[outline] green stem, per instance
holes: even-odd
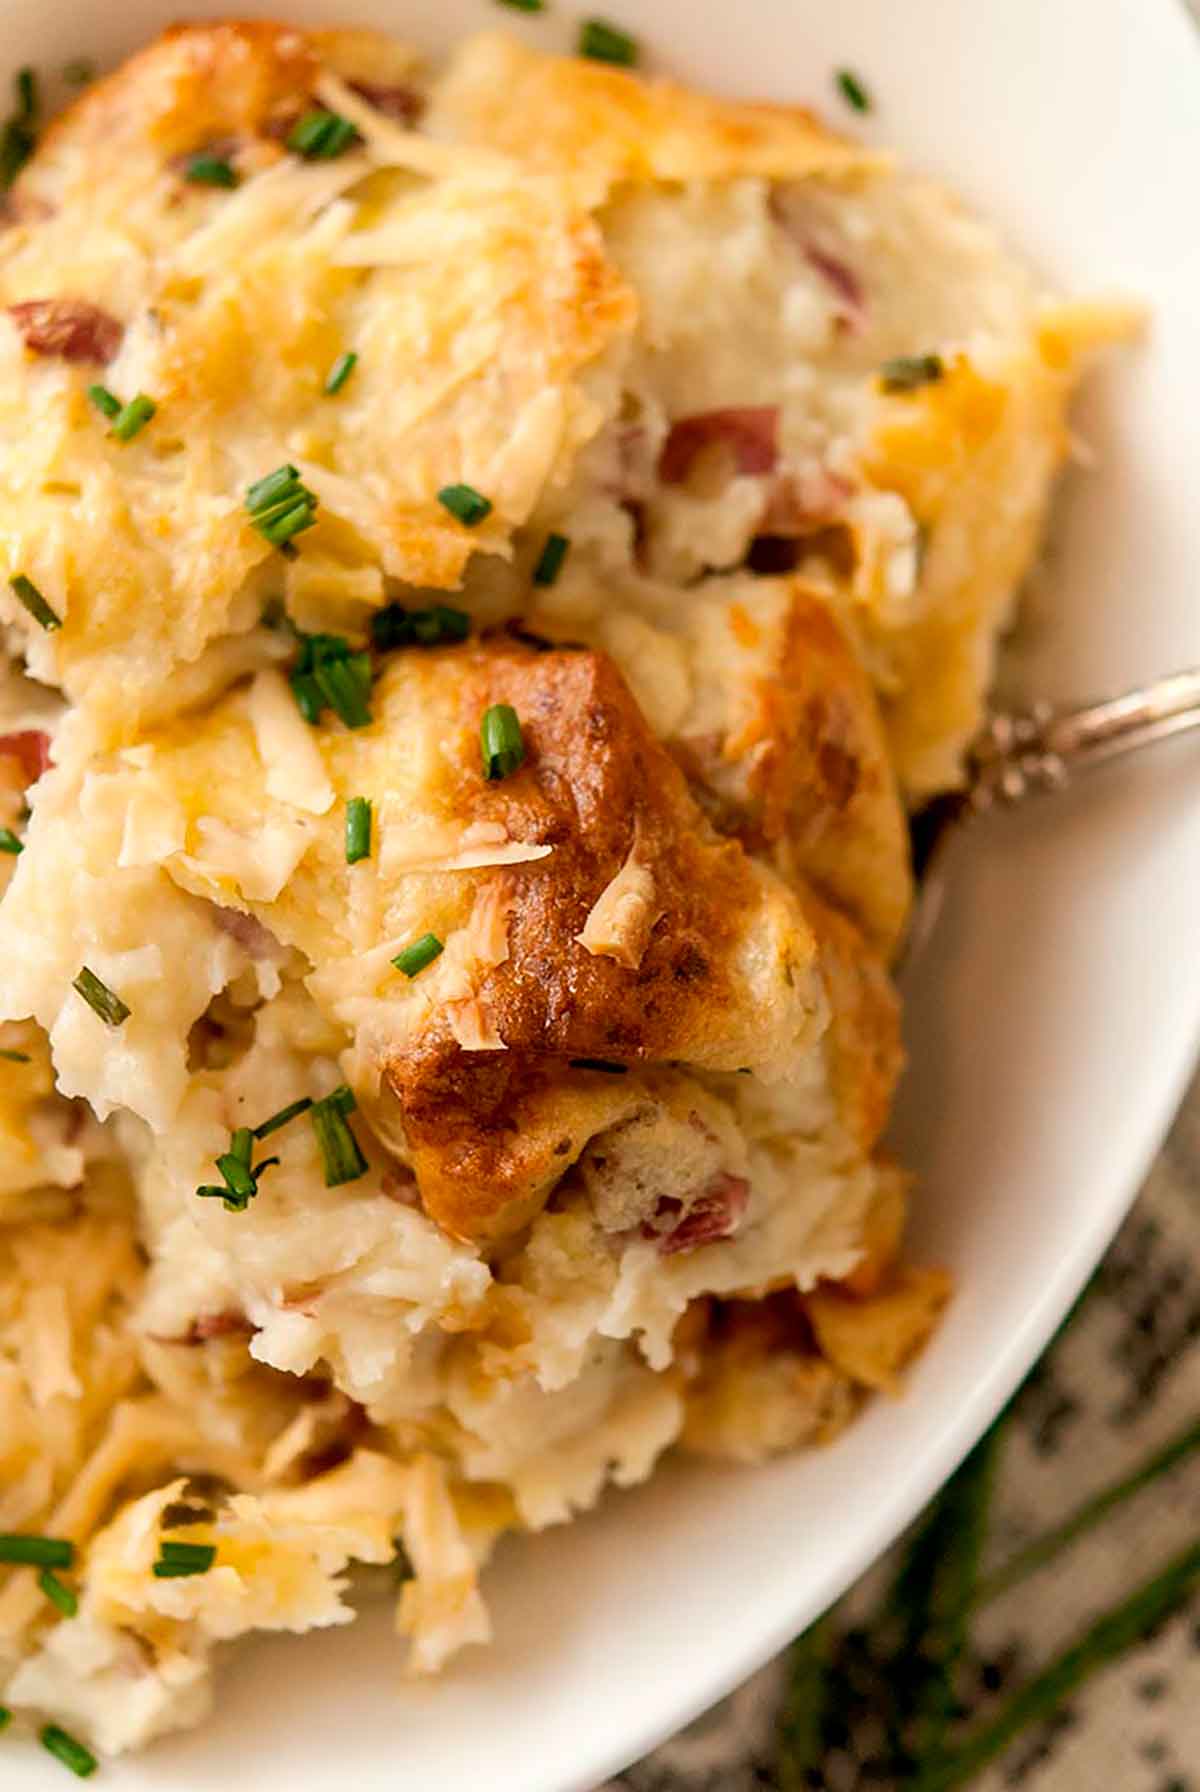
[[[780,1792],[804,1792],[811,1784],[810,1775],[819,1769],[823,1751],[823,1718],[830,1702],[832,1686],[831,1662],[834,1639],[832,1612],[828,1612],[791,1645],[787,1662],[788,1684],[779,1719],[774,1776]]]
[[[975,1591],[1003,1422],[997,1421],[941,1493],[906,1552],[887,1607],[893,1623],[899,1624],[893,1681],[897,1704],[892,1717],[893,1746],[899,1759],[920,1764],[941,1754],[947,1731],[956,1711],[955,1676],[967,1643],[967,1620]]]
[[[1003,1594],[1036,1571],[1063,1549],[1095,1527],[1108,1514],[1200,1448],[1200,1420],[1193,1420],[1156,1450],[1127,1476],[1087,1499],[1061,1522],[1017,1552],[979,1583],[973,1604],[976,1610]]]
[[[1047,1719],[1059,1705],[1097,1671],[1144,1637],[1146,1632],[1177,1609],[1200,1581],[1200,1544],[1192,1544],[1108,1614],[1096,1621],[1080,1638],[1007,1702],[995,1718],[970,1734],[953,1755],[927,1765],[914,1782],[913,1792],[946,1792],[961,1785],[1004,1752],[1008,1745],[1031,1724]]]

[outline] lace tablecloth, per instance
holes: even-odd
[[[981,1571],[983,1577],[1094,1494],[1143,1468],[1162,1446],[1200,1418],[1200,1081],[1198,1076],[1131,1215],[1073,1316],[1025,1386],[999,1435]],[[796,1660],[778,1659],[698,1723],[604,1788],[605,1792],[872,1792],[928,1783],[897,1767],[885,1737],[889,1673],[876,1652],[877,1612],[904,1556],[900,1547],[843,1601],[830,1626],[836,1640],[836,1678],[826,1678],[819,1744],[798,1767],[780,1743],[780,1717],[788,1687],[796,1684]],[[1200,1599],[1194,1594],[1148,1634],[1131,1641],[1052,1713],[1024,1723],[1002,1755],[960,1783],[982,1792],[1020,1785],[1030,1792],[1200,1792]],[[1200,1449],[1186,1442],[1179,1458],[1014,1589],[982,1602],[952,1684],[967,1733],[985,1727],[1038,1672],[1200,1536]]]

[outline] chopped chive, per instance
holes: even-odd
[[[620,66],[634,66],[638,60],[638,45],[634,38],[620,29],[600,19],[591,19],[583,22],[579,37],[579,54],[584,57]]]
[[[372,806],[370,800],[357,795],[347,802],[345,825],[345,855],[348,864],[354,864],[370,856],[371,848]]]
[[[332,657],[318,661],[313,668],[313,679],[324,702],[332,707],[347,727],[354,729],[370,724],[372,717],[367,697],[370,688],[371,670],[369,656],[353,654],[346,657]]]
[[[70,1540],[23,1533],[0,1533],[0,1563],[30,1565],[48,1568],[69,1568],[74,1564],[75,1546]]]
[[[145,394],[138,394],[123,407],[113,421],[111,433],[118,441],[129,442],[156,414],[157,407],[154,401]]]
[[[569,538],[557,533],[551,533],[547,538],[533,572],[533,581],[535,585],[547,587],[553,585],[558,577],[570,546]]]
[[[7,1707],[0,1705],[0,1733],[10,1724],[12,1716],[11,1712]]]
[[[230,1154],[237,1158],[241,1163],[248,1167],[251,1162],[253,1147],[253,1133],[251,1128],[242,1126],[236,1129],[232,1135],[230,1150]]]
[[[342,116],[324,109],[316,109],[302,116],[286,139],[286,148],[307,159],[331,159],[339,155],[357,139],[358,134],[354,125]]]
[[[44,1568],[38,1576],[38,1587],[64,1617],[71,1618],[76,1617],[78,1610],[78,1599],[74,1592],[62,1582],[50,1568]]]
[[[481,721],[481,749],[484,777],[491,782],[501,779],[517,770],[526,756],[520,723],[514,709],[506,704],[496,704],[487,709]]]
[[[466,527],[475,527],[491,513],[493,507],[490,501],[469,484],[459,483],[445,486],[438,491],[437,498],[444,508]]]
[[[0,190],[7,191],[31,156],[36,146],[35,133],[18,119],[9,119],[0,133]]]
[[[310,673],[293,673],[290,679],[291,688],[302,715],[309,724],[315,725],[319,722],[323,706],[321,695]]]
[[[176,1578],[189,1577],[207,1572],[213,1565],[217,1553],[216,1546],[211,1544],[194,1544],[163,1539],[160,1544],[159,1559],[153,1564],[152,1573],[157,1578]]]
[[[433,646],[462,642],[470,635],[471,619],[468,613],[440,603],[423,609],[407,610],[400,603],[392,603],[373,615],[371,626],[373,645],[382,652],[408,645]]]
[[[40,1731],[40,1740],[43,1747],[78,1777],[85,1778],[95,1772],[98,1764],[96,1759],[86,1747],[57,1725],[48,1724]]]
[[[335,395],[343,388],[357,364],[358,356],[356,351],[346,351],[335,360],[325,381],[324,390],[327,395]]]
[[[251,1168],[231,1150],[217,1157],[216,1162],[217,1167],[224,1177],[233,1195],[240,1201],[249,1201],[257,1192],[257,1185]]]
[[[291,551],[291,537],[314,525],[318,498],[301,482],[297,468],[286,463],[273,472],[254,482],[247,488],[244,501],[254,526],[268,542],[286,552]]]
[[[571,1068],[582,1069],[613,1075],[620,1075],[627,1074],[628,1067],[624,1064],[618,1062],[591,1058],[579,1058],[568,1061]]]
[[[83,58],[70,61],[64,65],[62,72],[63,78],[68,85],[83,86],[94,80],[96,72],[94,62]]]
[[[368,1166],[346,1117],[356,1106],[351,1090],[343,1084],[328,1096],[312,1105],[310,1113],[323,1161],[326,1187],[335,1187],[357,1179],[367,1172]]]
[[[62,627],[62,621],[37,588],[23,573],[10,577],[10,586],[18,600],[33,618],[47,631],[53,631]]]
[[[87,389],[87,395],[91,402],[110,421],[120,415],[122,408],[121,401],[104,385],[98,383],[90,385]]]
[[[928,383],[935,383],[943,377],[945,369],[941,357],[935,353],[926,355],[897,357],[883,363],[879,373],[883,389],[887,393],[908,392]]]
[[[529,13],[536,13],[545,10],[545,0],[498,0],[499,4],[506,5],[512,9]]]
[[[32,1060],[30,1054],[16,1050],[8,1049],[0,1049],[0,1060],[20,1064],[29,1064]]]
[[[432,932],[428,932],[406,947],[391,960],[393,966],[411,980],[441,955],[444,949],[443,943]]]
[[[290,464],[286,463],[273,472],[252,483],[247,489],[245,495],[245,505],[252,515],[259,513],[273,504],[293,487],[300,483],[298,470]]]
[[[260,1141],[287,1125],[290,1121],[306,1111],[313,1105],[312,1098],[303,1097],[287,1105],[265,1121],[252,1129],[254,1137]]]
[[[23,843],[8,827],[2,827],[0,831],[0,852],[15,856],[20,854],[24,849]]]
[[[184,171],[184,178],[191,183],[226,189],[234,189],[239,185],[238,175],[227,159],[212,154],[200,153],[190,158]]]
[[[15,77],[16,112],[5,124],[0,135],[0,190],[7,190],[33,153],[37,141],[34,127],[37,109],[36,79],[32,68],[22,68]]]
[[[855,111],[865,114],[871,110],[871,98],[867,89],[853,71],[844,68],[836,71],[836,84],[844,99]]]
[[[410,618],[412,638],[415,644],[423,646],[434,646],[464,641],[469,636],[471,621],[469,613],[441,604],[413,611]]]
[[[126,1004],[97,977],[87,966],[83,966],[73,981],[73,988],[108,1026],[115,1028],[120,1027],[129,1016],[131,1011]]]

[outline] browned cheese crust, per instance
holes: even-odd
[[[773,966],[773,986],[753,987],[742,963],[746,937],[769,903],[788,903],[782,890],[754,867],[739,843],[721,838],[707,823],[673,760],[652,734],[625,683],[605,654],[564,649],[539,654],[494,647],[476,654],[471,677],[461,685],[463,727],[473,729],[489,703],[510,702],[522,720],[527,756],[524,768],[480,797],[465,770],[462,811],[503,823],[512,838],[554,846],[549,861],[504,873],[510,899],[509,958],[486,976],[479,997],[507,1049],[504,1053],[463,1051],[440,1018],[386,1067],[399,1099],[425,1205],[438,1221],[459,1235],[478,1236],[536,1205],[586,1141],[571,1125],[575,1100],[587,1094],[620,1113],[631,1100],[619,1075],[571,1065],[581,1059],[633,1066],[676,1060],[730,1070],[762,1055],[764,1030],[786,1038],[804,1025],[799,986],[808,982],[813,939],[795,910],[791,962]],[[659,916],[636,969],[588,951],[577,942],[591,908],[628,859],[636,840],[638,861],[651,873]]]

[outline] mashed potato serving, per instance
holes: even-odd
[[[175,29],[90,88],[47,128],[11,189],[0,247],[0,1022],[0,1702],[109,1754],[205,1716],[215,1646],[249,1632],[345,1624],[352,1564],[386,1567],[397,1594],[397,1667],[428,1674],[491,1633],[480,1571],[502,1533],[563,1523],[676,1448],[744,1463],[834,1437],[873,1390],[893,1390],[950,1293],[946,1274],[903,1256],[907,1177],[879,1146],[901,1060],[892,962],[911,901],[906,810],[955,782],[1068,442],[1065,408],[1088,355],[1126,329],[1118,308],[1056,299],[952,198],[796,110],[720,102],[595,59],[546,56],[500,34],[469,39],[437,66],[374,34],[231,22]]]

